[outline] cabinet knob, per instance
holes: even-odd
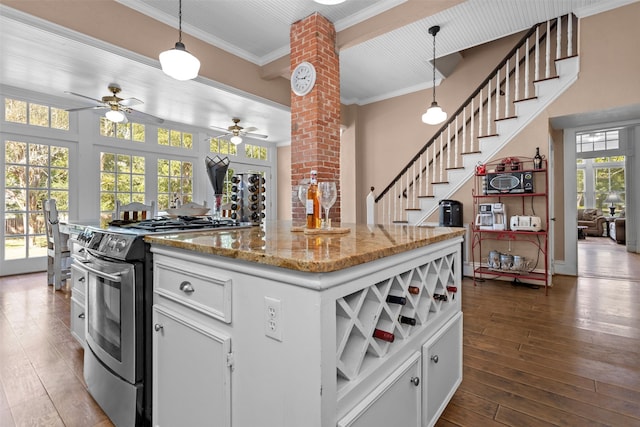
[[[188,294],[193,293],[195,290],[190,282],[186,281],[184,281],[180,284],[179,289],[182,291]]]
[[[85,318],[85,313],[80,313],[78,316],[78,318],[83,319]]]
[[[412,377],[410,380],[410,381],[414,386],[418,386],[420,384],[420,380],[419,377]]]
[[[438,355],[433,355],[432,357],[431,355],[431,360],[435,363],[437,364],[439,360],[439,359]]]
[[[161,331],[162,329],[163,331],[163,325],[159,324],[155,324],[154,326],[154,330],[157,332]]]
[[[85,281],[85,277],[83,277],[85,276],[81,277],[77,280],[79,280],[79,282],[84,282]]]

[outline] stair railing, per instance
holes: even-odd
[[[496,122],[515,118],[514,103],[535,98],[535,83],[546,79],[557,78],[555,61],[574,56],[576,51],[577,18],[573,15],[565,15],[533,26],[456,111],[447,120],[375,199],[375,217],[378,224],[407,223],[407,211],[420,210],[420,198],[434,198],[434,188],[438,185],[447,184],[448,171],[463,168],[463,155],[479,153],[479,139],[496,136]]]

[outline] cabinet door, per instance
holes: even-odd
[[[79,302],[74,295],[71,299],[71,309],[70,316],[71,328],[70,328],[72,336],[81,344],[84,349],[85,345],[85,306],[84,301]]]
[[[229,427],[231,423],[231,378],[228,360],[231,343],[230,338],[206,326],[196,324],[165,308],[154,305],[153,312],[153,374],[152,421],[154,426],[202,426]]]
[[[421,406],[420,353],[418,352],[412,356],[350,412],[338,422],[338,427],[403,426],[402,427],[420,426],[421,412]]]
[[[422,368],[424,383],[424,400],[423,407],[425,419],[424,426],[433,426],[446,407],[462,380],[462,313],[458,313],[441,328],[439,332],[424,345],[422,357],[423,364]]]

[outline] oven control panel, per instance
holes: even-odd
[[[95,255],[107,257],[122,260],[136,260],[144,258],[144,243],[141,236],[133,234],[120,233],[98,229],[94,229],[86,228],[78,237],[77,241]]]

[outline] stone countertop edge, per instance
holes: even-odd
[[[153,245],[161,245],[195,252],[199,254],[214,255],[304,272],[321,273],[336,271],[464,235],[465,228],[412,226],[405,224],[379,225],[351,224],[341,224],[341,228],[349,228],[350,232],[343,234],[325,234],[307,235],[301,232],[293,232],[291,221],[274,221],[258,226],[247,228],[199,231],[145,236],[145,241]]]

